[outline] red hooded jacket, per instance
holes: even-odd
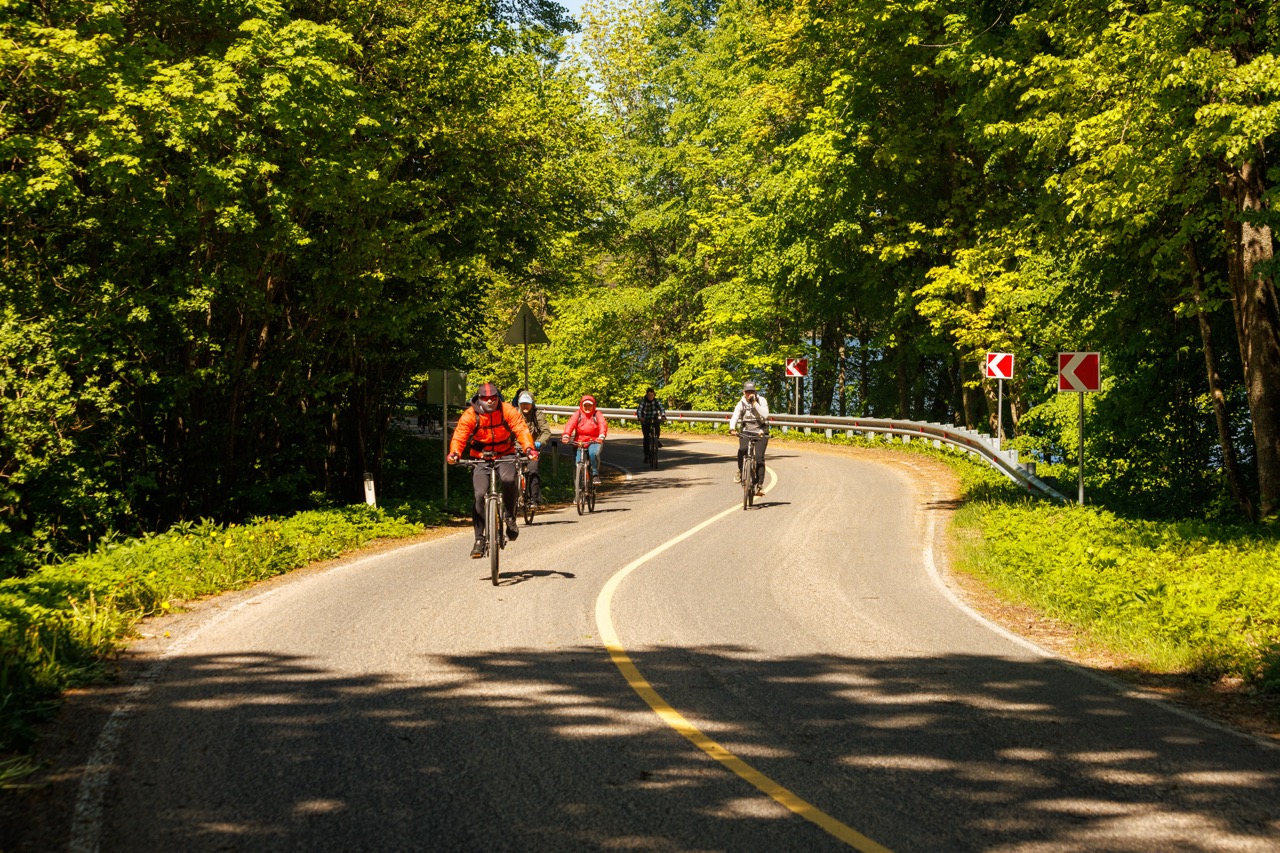
[[[607,419],[599,412],[598,405],[590,416],[583,411],[582,405],[589,401],[596,406],[596,399],[591,395],[583,395],[578,409],[567,421],[562,434],[562,438],[566,443],[576,439],[583,442],[590,442],[601,441],[606,437],[608,432]]]

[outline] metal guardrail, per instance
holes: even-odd
[[[777,413],[770,416],[769,423],[785,432],[790,429],[823,430],[828,438],[840,431],[851,437],[855,434],[900,436],[904,442],[914,440],[933,441],[936,447],[944,443],[977,456],[1015,483],[1028,491],[1069,503],[1069,499],[1040,479],[1019,461],[1017,450],[1001,450],[995,438],[974,431],[945,424],[894,419],[860,418],[814,415],[794,415]],[[665,413],[669,422],[727,424],[731,416],[729,412],[677,411],[669,410]],[[636,421],[634,410],[600,408],[600,412],[611,420]],[[545,413],[560,416],[568,416],[576,410],[575,406],[541,405],[537,408]]]

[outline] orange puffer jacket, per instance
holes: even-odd
[[[462,456],[465,452],[475,459],[484,452],[489,450],[499,456],[513,453],[517,442],[522,449],[527,451],[533,448],[533,442],[523,416],[516,407],[504,401],[493,413],[478,412],[478,404],[474,404],[466,409],[461,416],[450,441],[450,452]]]

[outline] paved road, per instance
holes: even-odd
[[[897,851],[1280,850],[1280,753],[1176,713],[1036,653],[968,616],[931,576],[927,546],[938,499],[928,481],[898,464],[776,445],[770,462],[777,480],[756,510],[731,512],[663,550],[654,551],[739,502],[726,442],[669,439],[666,468],[639,472],[637,440],[621,439],[608,448],[613,461],[638,471],[607,486],[594,514],[581,518],[571,509],[543,515],[503,554],[503,586],[490,586],[486,564],[468,559],[468,533],[342,564],[220,611],[170,659],[123,724],[99,819],[81,820],[78,841],[110,851],[293,850],[664,850],[803,851],[885,847]],[[605,651],[599,607],[616,633],[615,657],[625,654],[652,689],[646,702]],[[672,721],[720,744],[723,762],[715,760],[671,726]],[[771,799],[730,768],[736,758],[778,789]],[[681,716],[662,718],[650,705],[655,695]]]

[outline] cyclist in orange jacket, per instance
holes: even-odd
[[[447,461],[453,465],[465,452],[471,459],[480,458],[484,452],[491,452],[496,456],[512,455],[518,445],[530,458],[536,459],[538,454],[524,418],[516,408],[503,400],[497,386],[491,382],[481,385],[471,403],[463,412],[452,436]],[[489,477],[485,470],[476,467],[473,471],[473,486],[475,497],[472,514],[475,537],[471,557],[478,558],[484,554],[484,506]],[[515,540],[519,534],[515,518],[517,491],[515,462],[502,462],[497,465],[502,484],[504,513],[508,539]]]

